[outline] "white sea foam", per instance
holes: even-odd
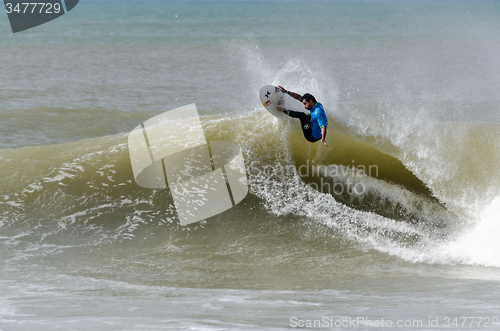
[[[455,239],[439,248],[443,256],[463,263],[472,264],[476,264],[485,266],[500,267],[500,196],[498,196],[487,206],[484,209],[475,222],[464,229],[460,235]]]

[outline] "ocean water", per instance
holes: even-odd
[[[249,1],[112,1],[82,0],[70,13],[41,26],[13,35],[6,15],[0,15],[0,330],[345,330],[350,329],[475,330],[500,328],[500,3],[496,1]],[[135,185],[127,144],[128,132],[155,115],[196,102],[207,141],[224,140],[240,144],[245,161],[250,192],[237,206],[202,222],[183,227],[179,223],[170,190],[148,189]],[[325,106],[329,122],[327,140],[330,147],[306,142],[295,120],[276,120],[261,106],[257,91],[266,84],[281,85],[300,94],[310,92]]]

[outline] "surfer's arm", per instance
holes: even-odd
[[[325,140],[327,132],[327,128],[326,126],[322,126],[321,129],[322,136],[321,141],[323,143],[328,147],[329,146],[326,142]]]
[[[300,101],[300,99],[302,96],[302,95],[289,91],[285,89],[281,86],[278,86],[282,92],[289,95],[293,98]]]

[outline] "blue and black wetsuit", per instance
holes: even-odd
[[[311,110],[309,115],[303,112],[294,111],[290,110],[283,110],[283,113],[291,117],[299,119],[301,123],[301,127],[305,138],[310,142],[316,142],[322,138],[321,129],[323,127],[327,127],[328,123],[325,111],[321,103],[317,102]]]

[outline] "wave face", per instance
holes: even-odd
[[[26,254],[33,257],[65,250],[69,247],[101,248],[110,245],[119,245],[130,238],[137,243],[139,252],[150,244],[138,244],[168,238],[170,243],[163,248],[176,250],[177,243],[187,241],[186,234],[195,230],[197,236],[205,236],[205,231],[217,232],[218,227],[231,228],[228,237],[246,235],[258,236],[263,227],[274,233],[295,227],[294,219],[310,224],[298,232],[301,236],[310,231],[313,224],[333,231],[336,245],[353,245],[363,249],[373,249],[409,260],[445,263],[463,263],[500,266],[497,255],[483,252],[497,250],[495,211],[498,207],[498,170],[493,166],[500,161],[494,151],[500,148],[499,130],[495,124],[438,123],[424,127],[415,127],[402,135],[400,130],[390,129],[385,136],[383,125],[375,132],[330,119],[329,149],[303,140],[298,124],[293,121],[277,121],[262,109],[244,115],[232,116],[204,115],[202,123],[208,141],[234,141],[242,147],[249,185],[249,196],[233,209],[200,223],[185,227],[180,226],[169,190],[152,190],[139,187],[134,181],[129,158],[126,133],[80,140],[76,142],[1,150],[1,193],[0,197],[2,242],[15,244],[10,251],[10,259]],[[261,245],[264,252],[273,252],[279,243],[272,241]],[[179,252],[176,259],[180,264],[190,258]],[[240,243],[237,249],[247,249],[248,243]],[[400,137],[390,136],[398,131]]]

